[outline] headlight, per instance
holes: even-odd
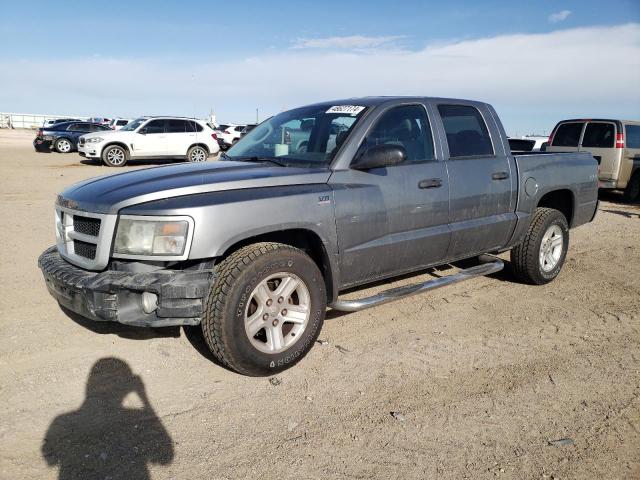
[[[100,137],[91,137],[93,138],[89,138],[85,139],[86,143],[99,143],[103,141],[104,139]]]
[[[137,219],[130,217],[121,217],[118,224],[114,247],[114,254],[138,256],[171,256],[180,257],[185,253],[191,222],[187,218],[155,220],[150,216],[143,219]]]

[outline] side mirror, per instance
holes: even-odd
[[[368,148],[352,163],[351,168],[358,170],[366,170],[398,165],[406,161],[407,155],[405,148],[397,145],[382,144],[372,146]]]
[[[146,128],[143,128],[137,131],[139,132],[136,132],[142,135],[146,135],[147,131]]]

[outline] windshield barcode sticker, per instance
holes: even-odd
[[[337,106],[333,106],[326,111],[327,114],[334,113],[340,113],[352,115],[356,115],[365,109],[365,106],[345,105],[339,105]]]

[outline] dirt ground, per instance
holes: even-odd
[[[9,479],[94,478],[212,479],[217,478],[443,478],[447,479],[640,478],[640,207],[622,203],[618,195],[606,195],[595,221],[572,232],[567,262],[556,282],[538,288],[515,283],[508,268],[503,272],[355,314],[329,312],[319,342],[299,365],[273,378],[247,378],[212,363],[197,329],[142,329],[86,321],[63,312],[47,291],[37,265],[37,256],[54,242],[53,209],[55,194],[71,183],[115,170],[83,163],[77,154],[35,153],[31,145],[33,132],[0,132],[0,195],[4,220],[0,235],[0,441],[0,478]]]

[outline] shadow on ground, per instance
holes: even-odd
[[[59,480],[76,479],[110,479],[125,478],[135,480],[150,479],[148,464],[170,465],[174,457],[173,441],[152,407],[141,378],[133,373],[127,363],[117,358],[107,357],[99,360],[94,364],[87,379],[85,400],[79,409],[57,416],[50,425],[43,441],[41,452],[48,465],[59,467]],[[132,393],[141,407],[128,407],[123,404]]]
[[[115,322],[104,322],[89,320],[64,307],[60,306],[62,310],[71,320],[94,333],[110,335],[116,335],[122,338],[137,340],[145,340],[153,338],[180,338],[180,326],[175,326],[163,327],[159,328],[141,327],[126,325]]]

